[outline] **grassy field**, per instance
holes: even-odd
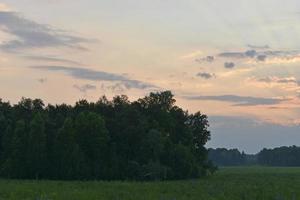
[[[222,168],[214,176],[201,180],[176,181],[168,182],[147,182],[143,183],[135,182],[74,182],[52,181],[29,181],[7,180],[0,180],[0,200],[10,199],[15,200],[27,199],[34,200],[94,200],[98,199],[119,200],[174,200],[191,200],[195,199],[212,200],[296,200],[300,199],[300,168],[272,168],[253,167],[249,168]]]

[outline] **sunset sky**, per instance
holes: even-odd
[[[0,0],[0,98],[15,104],[23,97],[40,98],[47,103],[66,103],[73,104],[78,100],[84,98],[95,102],[102,94],[111,97],[118,94],[127,94],[132,101],[153,91],[171,90],[175,95],[178,105],[192,112],[200,111],[208,115],[211,125],[212,139],[207,146],[212,147],[238,148],[249,153],[257,153],[261,148],[288,145],[300,145],[300,0],[229,0],[223,1],[201,0],[62,0]]]

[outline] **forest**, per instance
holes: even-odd
[[[271,149],[267,149],[265,148],[257,154],[257,161],[260,165],[269,166],[274,166],[285,167],[283,166],[292,167],[299,167],[300,165],[300,147],[294,146],[287,147],[283,146],[284,147],[280,147]]]
[[[22,98],[19,103],[13,105],[0,99],[0,176],[4,178],[31,179],[80,180],[163,180],[186,179],[202,177],[212,173],[217,169],[208,159],[208,151],[204,146],[210,138],[209,124],[207,116],[198,112],[191,114],[176,105],[173,94],[169,91],[152,93],[131,103],[127,96],[121,95],[109,100],[104,96],[96,102],[89,102],[85,100],[80,100],[73,106],[65,104],[55,105],[44,105],[43,101],[39,99]]]
[[[216,165],[221,166],[237,166],[258,165],[262,166],[285,167],[300,167],[300,147],[294,146],[287,147],[283,146],[271,149],[267,149],[265,148],[256,154],[248,154],[241,152],[237,149],[232,149],[220,148],[214,149],[210,148],[208,154],[209,159]]]

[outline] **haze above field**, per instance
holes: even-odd
[[[167,0],[163,1],[129,0],[92,0],[88,1],[80,0],[1,0],[0,5],[0,97],[15,103],[22,97],[40,98],[50,103],[72,103],[82,98],[95,101],[104,94],[110,97],[119,94],[126,94],[133,100],[152,91],[163,90],[171,90],[176,94],[177,104],[193,112],[200,110],[209,116],[212,134],[211,147],[236,147],[249,153],[256,153],[264,147],[272,147],[286,145],[299,145],[300,137],[299,131],[300,113],[300,22],[299,0],[293,0],[241,0],[216,1],[206,0]]]

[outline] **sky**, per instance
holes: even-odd
[[[153,91],[171,90],[175,95],[178,105],[192,113],[198,111],[208,115],[212,137],[207,147],[237,148],[248,153],[256,153],[265,147],[269,148],[286,145],[300,145],[300,0],[231,0],[223,1],[201,0],[109,0],[0,0],[0,98],[15,104],[23,97],[40,98],[47,103],[66,103],[73,104],[78,100],[84,98],[94,102],[103,95],[110,97],[120,94],[127,94],[132,101]]]

